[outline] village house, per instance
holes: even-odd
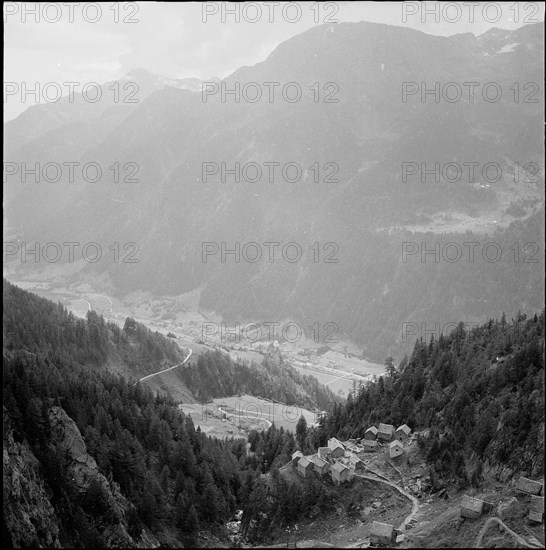
[[[331,449],[328,447],[319,447],[318,450],[318,456],[322,459],[327,461],[331,454]]]
[[[378,428],[377,439],[385,442],[389,442],[393,439],[395,430],[393,425],[380,423]]]
[[[373,440],[363,440],[363,444],[364,452],[374,452],[377,448],[378,444],[377,441]]]
[[[366,430],[364,437],[364,440],[375,440],[377,437],[378,431],[376,427],[372,426]]]
[[[483,508],[484,504],[482,500],[478,499],[465,495],[461,504],[461,508],[460,512],[462,517],[472,519],[476,519],[480,517],[483,512]]]
[[[293,467],[297,467],[299,460],[303,455],[300,451],[296,451],[292,454],[291,463]]]
[[[330,454],[331,458],[339,458],[343,456],[344,456],[345,449],[344,448],[340,441],[335,438],[331,438],[328,442],[328,446],[331,450]]]
[[[313,470],[314,466],[312,462],[307,458],[309,457],[302,456],[299,460],[297,467],[297,469],[298,473],[304,477],[309,477],[311,474]]]
[[[403,442],[408,439],[411,433],[411,429],[405,424],[403,424],[396,430],[395,435],[396,439],[400,441],[401,442]]]
[[[395,458],[403,454],[404,451],[402,443],[396,439],[390,443],[389,446],[389,454],[390,458]]]
[[[529,520],[536,523],[543,523],[544,519],[544,497],[540,496],[532,495],[531,500],[530,509],[528,517]]]
[[[370,543],[377,546],[391,546],[393,541],[395,532],[393,525],[388,524],[376,521],[373,521],[372,526],[370,532]]]
[[[517,482],[516,489],[517,491],[532,495],[540,495],[543,489],[543,484],[539,482],[535,481],[529,479],[524,477],[520,477]]]
[[[326,473],[327,473],[330,467],[329,463],[321,458],[316,454],[308,457],[311,462],[313,462],[314,470],[318,475],[322,477]]]
[[[332,479],[335,483],[340,484],[344,482],[348,479],[349,473],[349,469],[343,464],[339,462],[335,462],[331,467],[330,472],[331,470],[331,475]]]

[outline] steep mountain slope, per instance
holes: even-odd
[[[542,146],[544,104],[533,95],[529,83],[542,82],[543,28],[532,24],[511,32],[495,29],[477,38],[469,34],[445,38],[387,25],[348,23],[318,26],[279,45],[264,63],[239,69],[222,83],[231,90],[250,82],[259,83],[264,95],[255,103],[216,93],[204,101],[200,93],[165,86],[137,105],[119,122],[105,115],[93,120],[98,138],[73,149],[53,148],[61,140],[47,136],[52,148],[18,148],[27,162],[48,158],[61,162],[78,150],[78,162],[97,162],[111,178],[110,165],[138,163],[137,183],[66,181],[25,186],[9,180],[6,205],[13,242],[99,242],[105,252],[97,263],[79,261],[66,278],[70,281],[83,278],[120,295],[138,288],[171,295],[202,288],[201,306],[220,313],[229,321],[295,319],[305,324],[337,322],[341,337],[355,341],[373,358],[382,359],[385,342],[399,341],[390,351],[399,353],[411,345],[401,339],[403,323],[473,321],[516,311],[522,305],[538,311],[543,300],[542,263],[509,262],[511,245],[530,242],[541,248],[544,168]],[[400,251],[404,242],[426,242],[432,248],[442,230],[444,242],[502,241],[503,261],[487,267],[491,283],[486,285],[477,264],[441,262],[403,264]],[[261,262],[222,260],[219,253],[203,262],[202,247],[208,241],[233,250],[236,242],[280,242],[273,262],[267,261],[267,248]],[[427,168],[448,163],[480,163],[474,180],[464,171],[459,181],[402,179],[402,163],[426,163]],[[417,93],[402,100],[404,82],[430,88],[451,83],[477,82],[476,98],[451,102]],[[258,162],[264,171],[260,182],[222,180],[219,174],[203,179],[203,163],[224,163],[231,170],[236,163]],[[273,182],[268,182],[267,162],[296,163],[303,169],[300,181],[289,183],[278,168]],[[15,257],[7,269],[48,277],[59,277],[57,265],[22,263]],[[116,262],[107,250],[116,242],[138,245],[137,263]],[[441,288],[445,300],[438,316],[422,315],[429,288]],[[284,260],[280,248],[292,240],[302,246],[303,258],[294,264]],[[283,86],[295,81],[302,90],[301,100],[291,103],[282,97]],[[503,172],[499,181],[490,183],[481,174],[485,163],[497,163]],[[498,103],[484,99],[482,92],[489,81],[502,89]],[[274,101],[270,102],[264,82],[279,82]],[[527,280],[515,301],[510,281]],[[331,172],[326,163],[338,165],[337,182],[323,181]],[[515,162],[537,174],[516,176]],[[314,182],[313,164],[320,165],[319,182]],[[323,263],[331,252],[339,263]],[[519,101],[515,101],[514,83],[519,84]],[[508,230],[502,233],[490,232],[497,225]]]
[[[430,465],[435,490],[450,482],[465,488],[470,483],[479,486],[484,465],[503,482],[519,473],[533,477],[544,475],[544,309],[541,314],[530,318],[520,313],[509,322],[504,316],[468,331],[461,324],[448,335],[437,340],[415,342],[414,352],[386,377],[363,389],[343,407],[337,407],[316,434],[321,440],[334,434],[344,438],[362,437],[369,426],[381,422],[397,425],[406,424],[415,430],[428,432],[418,441]]]
[[[70,355],[73,361],[80,365],[112,371],[134,380],[148,374],[153,373],[183,361],[186,354],[173,341],[156,332],[155,333],[128,317],[122,330],[117,324],[107,322],[93,311],[89,312],[85,320],[80,319],[67,312],[63,306],[37,296],[12,285],[4,279],[3,284],[3,294],[4,314],[3,318],[4,338],[3,343],[6,351],[23,349],[31,355],[39,357],[51,354],[55,357]]]
[[[133,384],[101,367],[105,355],[112,356],[115,351],[135,367],[157,361],[159,356],[172,356],[175,344],[138,326],[125,328],[116,341],[111,338],[113,328],[91,318],[73,326],[63,308],[4,282],[3,411],[3,508],[4,542],[13,546],[62,547],[188,547],[225,545],[230,539],[224,523],[246,504],[262,475],[287,463],[295,449],[294,434],[274,425],[264,432],[249,432],[253,452],[248,451],[245,440],[219,440],[206,437],[170,398],[156,396],[143,384]],[[215,393],[222,384],[232,387],[241,371],[220,355],[200,358],[199,367],[189,373],[194,382],[204,383],[207,377],[215,376],[214,383],[202,391]],[[250,386],[258,381],[246,372],[245,383]],[[304,496],[307,505],[316,497],[310,490]],[[132,346],[132,355],[124,354],[125,347]],[[269,387],[274,373],[262,383]]]
[[[14,545],[60,547],[145,547],[216,546],[228,543],[226,522],[241,508],[244,524],[266,540],[272,524],[281,530],[297,521],[316,522],[316,513],[329,513],[331,522],[340,522],[336,506],[345,503],[349,517],[355,501],[377,498],[369,486],[334,492],[324,481],[302,479],[294,484],[279,474],[279,467],[286,465],[297,446],[293,434],[273,426],[264,432],[249,433],[250,450],[243,441],[220,441],[205,437],[170,399],[155,396],[142,385],[130,385],[121,377],[85,364],[102,356],[106,334],[86,338],[87,331],[56,330],[69,317],[57,305],[4,283],[3,417],[4,423],[4,500],[3,505],[4,537]],[[417,342],[413,356],[388,378],[382,378],[327,416],[321,428],[297,430],[299,448],[314,449],[330,435],[361,435],[368,423],[378,421],[406,422],[415,428],[431,427],[429,436],[419,441],[430,462],[434,490],[448,480],[480,486],[480,459],[496,471],[502,482],[521,471],[536,477],[544,470],[544,312],[538,317],[494,320],[467,333],[462,325],[438,342]],[[137,332],[134,360],[139,365],[158,353],[158,343]],[[205,379],[218,373],[218,364],[203,362],[191,375]],[[465,457],[477,463],[471,474],[465,470]],[[447,544],[461,533],[442,535]]]

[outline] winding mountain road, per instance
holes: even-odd
[[[404,531],[407,524],[410,523],[415,516],[419,509],[419,503],[418,499],[403,489],[380,474],[373,472],[370,474],[355,474],[355,478],[359,478],[378,483],[382,483],[395,489],[412,502],[412,509],[410,513],[397,528],[402,531]],[[352,544],[346,547],[353,548],[369,547],[369,537]]]
[[[188,347],[189,351],[189,352],[188,356],[184,359],[184,361],[180,363],[168,368],[146,376],[140,379],[132,385],[134,386],[140,382],[163,373],[167,372],[185,364],[192,354],[192,349]]]
[[[416,514],[419,508],[419,500],[415,497],[400,487],[395,483],[390,481],[382,476],[378,474],[374,473],[373,475],[361,474],[355,474],[355,477],[360,477],[372,481],[383,483],[395,489],[405,497],[412,502],[412,509],[410,513],[398,527],[399,530],[404,531],[407,524],[410,523]]]
[[[247,411],[243,414],[230,413],[226,411],[224,411],[219,405],[218,408],[220,412],[229,416],[239,417],[243,416],[247,416],[249,415],[264,421],[268,423],[268,428],[272,426],[272,422],[257,413],[254,413],[250,411]]]

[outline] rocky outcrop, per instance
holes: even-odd
[[[61,548],[59,533],[63,532],[62,525],[63,518],[57,516],[50,500],[50,490],[43,478],[40,463],[26,443],[19,443],[14,440],[13,433],[6,422],[6,411],[4,410],[3,472],[3,507],[5,527],[9,534],[14,547],[38,547]],[[63,451],[64,461],[64,484],[71,494],[85,495],[93,484],[95,491],[98,486],[108,514],[107,526],[101,523],[102,536],[108,548],[158,548],[160,544],[155,536],[144,528],[137,539],[129,534],[126,518],[133,505],[121,493],[118,485],[114,482],[110,482],[99,470],[95,459],[87,453],[85,442],[76,424],[61,407],[54,406],[49,409],[49,419],[52,430],[50,444],[58,447]]]
[[[49,412],[49,419],[52,430],[52,442],[61,447],[66,457],[66,473],[67,481],[81,493],[86,493],[92,482],[96,482],[101,486],[102,494],[106,496],[108,508],[116,519],[123,520],[130,503],[121,494],[116,483],[110,484],[104,475],[100,473],[95,459],[87,453],[86,445],[76,424],[61,407],[53,406]]]
[[[15,442],[11,429],[4,434],[3,445],[3,510],[5,526],[10,535],[14,547],[38,547],[59,548],[59,521],[49,500],[44,482],[40,472],[40,464],[27,445]]]
[[[106,528],[102,534],[109,547],[135,547],[140,548],[159,547],[159,541],[149,532],[143,530],[139,539],[135,539],[129,535],[125,519],[128,511],[133,505],[121,494],[119,487],[115,482],[109,482],[99,470],[95,459],[87,453],[85,442],[76,424],[61,407],[53,406],[49,412],[49,419],[52,430],[52,436],[53,442],[62,448],[66,457],[66,473],[67,481],[81,493],[85,493],[93,482],[100,485],[102,494],[106,500],[106,505],[114,522]]]

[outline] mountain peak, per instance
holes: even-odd
[[[126,74],[126,77],[129,77],[135,79],[152,79],[157,78],[157,75],[155,75],[149,71],[143,68],[135,68],[137,69],[133,69]]]

